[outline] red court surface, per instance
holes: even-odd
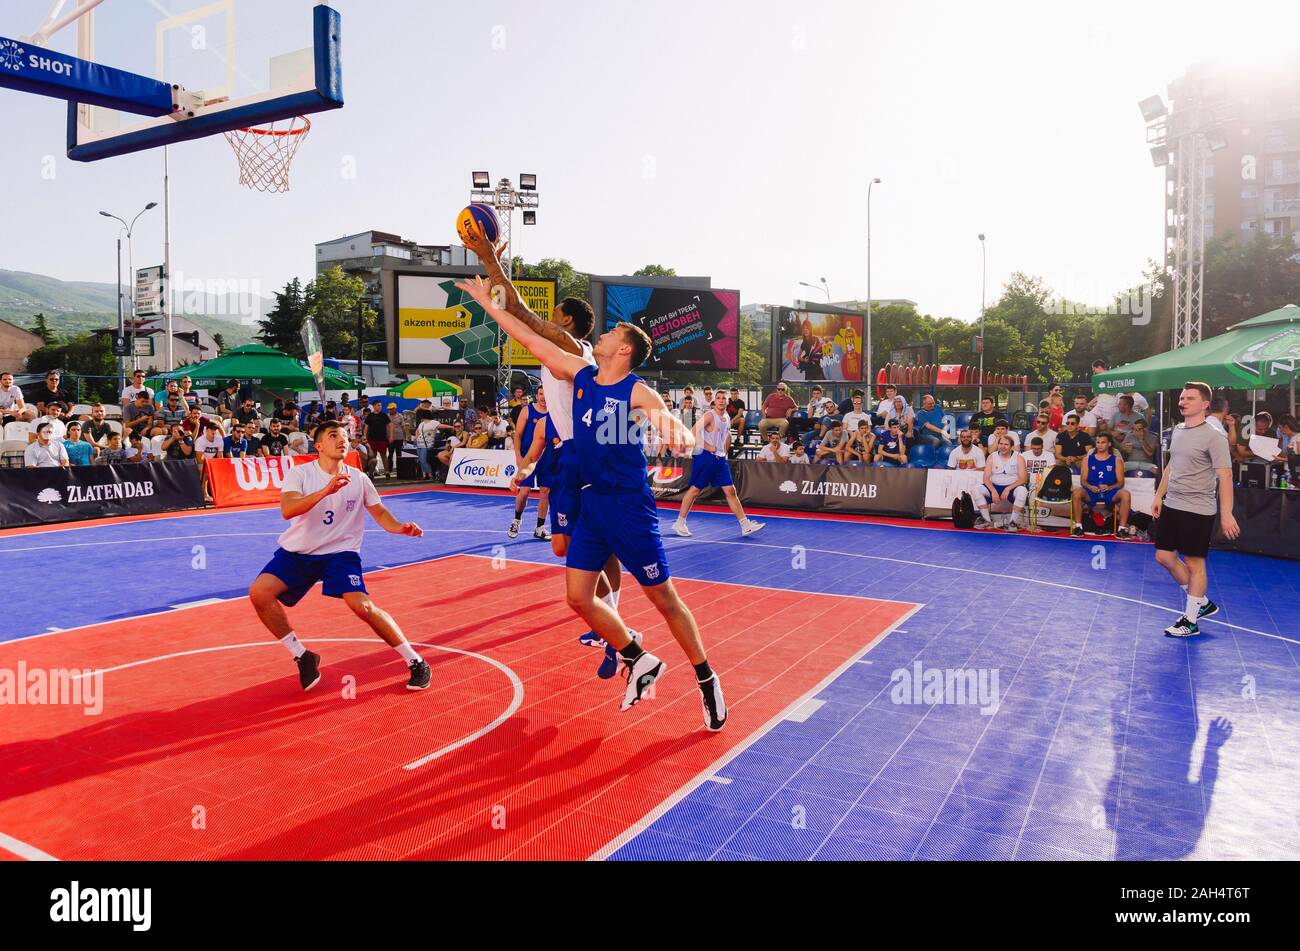
[[[301,693],[289,653],[268,638],[244,599],[0,644],[0,667],[103,669],[103,713],[91,717],[74,705],[15,706],[0,722],[0,834],[59,859],[586,859],[756,736],[776,717],[861,653],[915,608],[909,604],[685,580],[676,582],[701,625],[713,666],[722,673],[732,716],[722,734],[705,732],[693,672],[635,583],[625,587],[621,612],[670,667],[653,699],[620,713],[623,677],[601,682],[594,674],[601,652],[577,645],[582,626],[563,603],[561,567],[461,556],[369,574],[366,581],[377,603],[391,612],[433,667],[433,685],[421,694],[405,690],[405,664],[340,603],[313,592],[290,614],[301,637],[324,657],[323,680],[311,693]]]

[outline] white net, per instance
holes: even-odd
[[[235,153],[240,166],[240,185],[266,192],[285,192],[289,190],[289,172],[295,153],[310,130],[311,124],[307,117],[299,116],[260,127],[239,129],[226,132],[225,136]]]

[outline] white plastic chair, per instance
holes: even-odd
[[[167,437],[161,435],[149,437],[148,442],[150,447],[149,451],[154,459],[159,459],[163,458],[163,453],[162,446]]]
[[[31,423],[24,421],[19,421],[15,420],[7,424],[3,427],[3,432],[2,437],[4,441],[21,441],[26,445],[28,433],[31,431]]]
[[[112,430],[120,435],[124,435],[124,424],[119,420],[105,418],[104,424]]]
[[[88,404],[76,404],[71,407],[70,414],[70,418],[78,418],[82,416],[90,416],[92,412],[92,407]]]
[[[25,452],[28,444],[25,437],[21,440],[13,439],[6,439],[0,442],[0,467],[7,468],[22,468],[25,464]]]

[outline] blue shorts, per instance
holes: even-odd
[[[1092,506],[1103,504],[1110,507],[1116,494],[1120,490],[1117,488],[1113,488],[1103,492],[1095,492],[1091,490],[1085,490]]]
[[[734,485],[728,461],[711,452],[706,451],[693,455],[690,482],[691,487],[702,490],[711,487],[725,487]]]
[[[549,449],[543,451],[534,468],[527,478],[520,480],[519,485],[522,488],[536,489],[549,488],[549,481],[552,458],[552,454]]]
[[[648,484],[640,492],[600,494],[589,489],[583,492],[580,515],[568,549],[566,566],[586,571],[601,571],[610,555],[615,555],[626,570],[644,587],[656,586],[669,579],[670,575],[660,533],[656,502]]]
[[[576,466],[573,460],[572,441],[563,443],[558,449],[548,449],[546,454],[554,456],[549,472],[549,478],[540,484],[549,488],[549,516],[552,535],[573,536],[579,519],[582,501],[578,486],[578,475]]]
[[[305,555],[278,548],[261,573],[273,575],[288,587],[277,598],[285,606],[291,607],[298,603],[318,581],[323,582],[322,593],[328,597],[340,598],[348,592],[366,593],[361,561],[358,552],[350,551],[320,555]]]

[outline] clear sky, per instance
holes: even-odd
[[[869,177],[883,178],[872,194],[872,295],[914,299],[928,313],[974,319],[980,306],[980,231],[987,232],[989,298],[1014,269],[1036,274],[1073,299],[1097,302],[1139,280],[1146,259],[1162,255],[1162,172],[1151,166],[1137,100],[1159,92],[1191,62],[1214,56],[1241,60],[1300,43],[1298,3],[901,3],[746,0],[564,0],[461,3],[336,0],[343,17],[345,109],[319,116],[294,165],[290,195],[268,196],[239,187],[233,155],[220,137],[172,147],[173,267],[187,276],[257,281],[266,295],[293,276],[311,277],[315,242],[373,228],[427,243],[452,242],[454,215],[466,203],[471,169],[539,175],[539,226],[516,230],[523,257],[562,256],[591,273],[625,273],[652,261],[741,290],[743,302],[780,303],[816,294],[797,285],[825,277],[836,300],[866,294],[866,190]],[[82,164],[66,160],[63,103],[0,89],[0,177],[6,226],[0,239],[0,266],[75,280],[113,281],[115,225],[95,215],[101,207],[126,217],[161,195],[161,151]],[[0,8],[0,35],[26,35],[39,24],[51,0],[6,0]],[[136,239],[137,265],[161,262],[161,208],[142,219]],[[128,5],[168,8],[168,0],[105,0],[98,29],[109,30]],[[257,3],[244,1],[240,23],[255,24]],[[72,29],[51,44],[72,52]]]

